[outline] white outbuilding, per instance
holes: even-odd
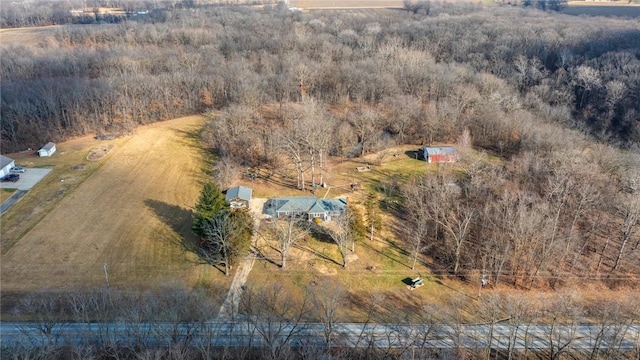
[[[15,161],[12,159],[3,155],[0,155],[0,177],[3,177],[9,174],[10,174],[10,169],[15,166]]]
[[[54,143],[50,142],[46,144],[39,150],[38,151],[38,155],[41,157],[45,157],[52,156],[56,151],[56,146]]]

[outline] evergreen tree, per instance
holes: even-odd
[[[195,212],[196,212],[192,228],[195,233],[200,236],[204,236],[203,225],[208,221],[214,218],[219,213],[228,209],[229,209],[229,205],[221,191],[214,183],[206,183],[203,187],[198,201],[195,206]]]

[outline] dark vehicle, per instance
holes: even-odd
[[[7,175],[4,177],[2,179],[3,182],[7,182],[11,181],[12,182],[16,182],[19,180],[20,176],[21,175],[13,173],[8,175]]]

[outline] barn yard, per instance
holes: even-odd
[[[105,263],[110,286],[144,288],[170,282],[181,282],[194,286],[204,284],[208,287],[226,289],[229,280],[212,267],[197,264],[194,256],[183,250],[183,241],[192,241],[190,210],[199,193],[203,178],[204,155],[196,143],[196,135],[202,123],[202,118],[194,116],[155,124],[138,128],[135,134],[108,141],[100,141],[87,137],[59,144],[57,154],[46,159],[17,154],[17,162],[37,166],[50,166],[54,169],[45,182],[37,187],[3,216],[2,238],[3,251],[1,268],[2,276],[2,296],[4,300],[22,292],[70,289],[106,285]],[[89,161],[87,157],[93,149],[102,148],[111,149],[101,160]]]

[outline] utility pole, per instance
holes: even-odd
[[[104,273],[105,273],[105,277],[107,288],[110,288],[108,276],[107,265],[106,261],[103,265]]]

